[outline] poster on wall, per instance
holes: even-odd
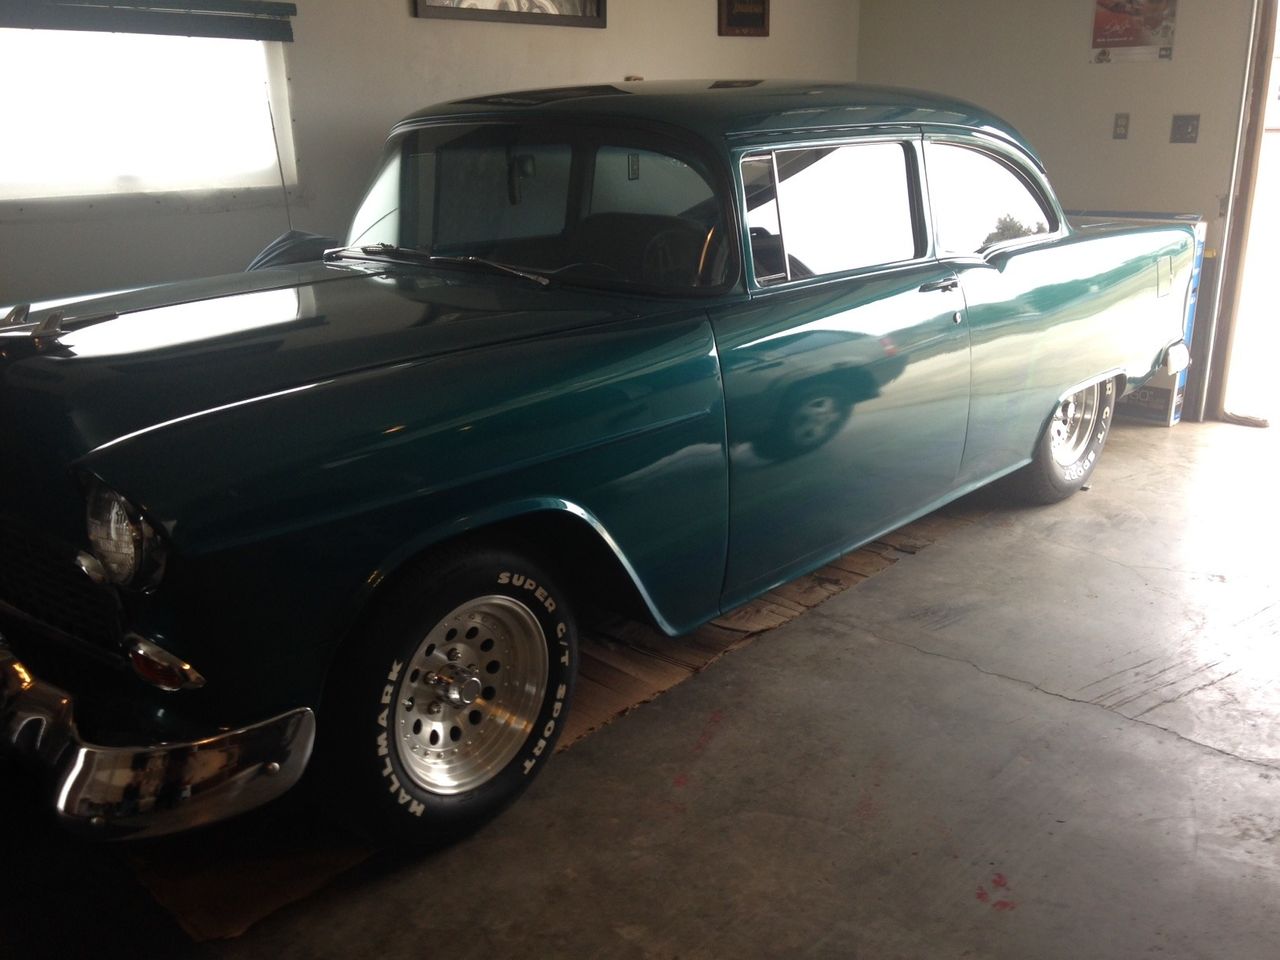
[[[1095,0],[1092,51],[1091,60],[1096,63],[1172,60],[1176,17],[1177,0]]]

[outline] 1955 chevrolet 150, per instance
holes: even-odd
[[[1159,369],[1182,369],[1194,239],[1191,226],[1116,225],[1080,232],[1067,222],[1036,155],[1008,125],[975,106],[932,95],[836,83],[730,81],[593,86],[468,99],[422,111],[397,124],[345,244],[317,261],[7,313],[0,341],[0,746],[38,759],[60,818],[96,837],[157,835],[223,818],[281,795],[308,772],[333,807],[378,836],[420,842],[483,821],[511,800],[547,762],[571,704],[582,605],[634,608],[673,636],[1000,476],[1040,503],[1067,497],[1091,476],[1117,399]]]

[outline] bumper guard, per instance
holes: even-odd
[[[104,747],[84,742],[76,730],[73,699],[69,694],[32,676],[0,637],[0,750],[33,757],[54,776],[53,795],[57,816],[68,828],[97,838],[150,837],[181,831],[243,813],[284,793],[299,780],[311,755],[315,734],[315,716],[309,708],[300,708],[255,724],[196,741],[164,743],[134,747]]]

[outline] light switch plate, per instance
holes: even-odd
[[[1173,115],[1170,143],[1197,143],[1200,121],[1200,114],[1190,114],[1188,115]]]

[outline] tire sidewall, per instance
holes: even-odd
[[[1043,432],[1038,455],[1043,479],[1052,489],[1065,496],[1078,490],[1086,483],[1094,470],[1109,433],[1116,402],[1116,382],[1113,378],[1100,382],[1100,407],[1096,423],[1088,443],[1077,460],[1067,465],[1059,464],[1052,453],[1052,417]]]
[[[468,554],[437,572],[429,567],[404,582],[370,624],[349,683],[340,676],[334,678],[354,694],[335,698],[344,706],[336,720],[358,734],[338,746],[356,774],[350,785],[373,833],[425,840],[436,839],[440,831],[467,829],[493,816],[517,797],[549,760],[567,717],[577,666],[576,627],[565,594],[540,565],[504,551],[488,550]],[[395,747],[396,713],[415,651],[434,626],[457,607],[475,597],[501,595],[524,605],[537,620],[547,646],[547,680],[544,698],[523,745],[497,775],[472,790],[453,795],[437,794],[420,785],[403,765]]]

